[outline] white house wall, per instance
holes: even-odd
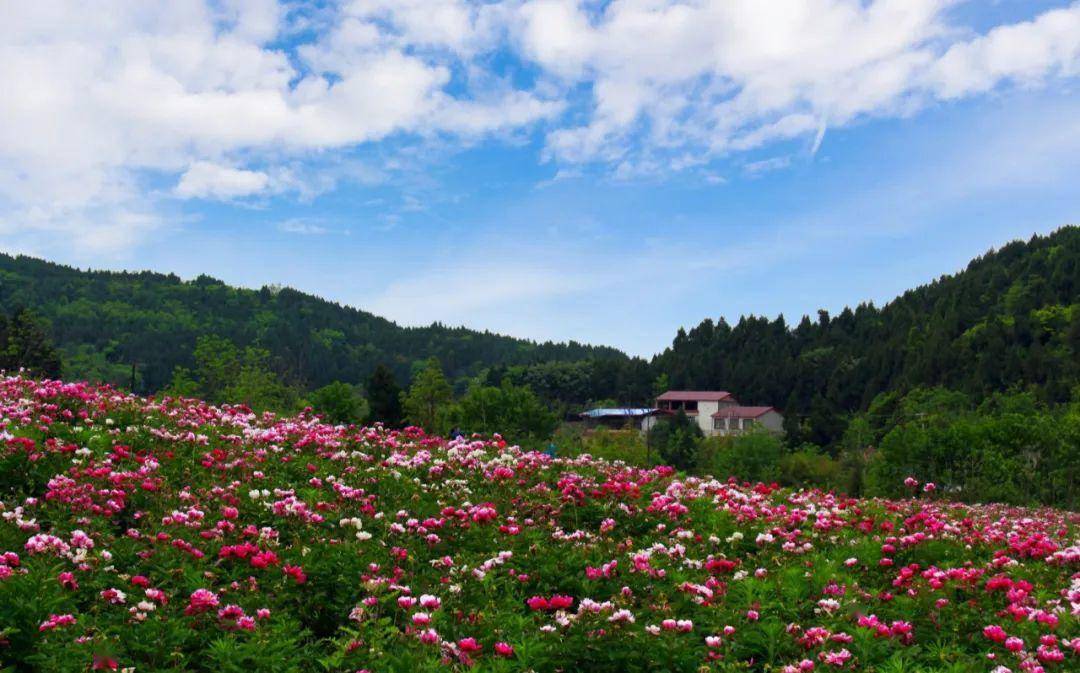
[[[699,427],[705,436],[711,436],[714,432],[712,415],[719,411],[719,402],[713,401],[698,401],[698,414],[696,418]]]

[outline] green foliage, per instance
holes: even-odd
[[[807,441],[836,449],[852,412],[864,411],[882,394],[894,393],[900,398],[917,387],[944,387],[977,401],[1016,386],[1031,391],[1044,404],[1065,404],[1080,374],[1080,227],[1065,227],[1050,235],[1012,243],[972,261],[964,271],[909,291],[882,308],[866,303],[833,316],[820,311],[816,320],[806,316],[791,330],[784,318],[745,316],[735,325],[708,319],[689,331],[679,330],[671,347],[652,361],[654,372],[667,374],[674,389],[721,389],[734,391],[742,403],[777,405],[785,415],[790,442],[797,445]],[[885,419],[871,418],[878,429],[890,427]]]
[[[644,466],[657,463],[657,454],[646,443],[644,434],[636,429],[614,429],[606,427],[586,428],[577,423],[562,425],[554,434],[553,441],[559,448],[559,455],[572,457],[583,454],[612,461],[624,461],[633,465]]]
[[[948,390],[916,390],[898,402],[892,425],[884,435],[877,450],[872,452],[866,470],[865,492],[874,495],[900,495],[903,479],[909,476],[936,483],[941,493],[966,500],[997,501],[1020,504],[1043,503],[1075,508],[1080,499],[1077,477],[1080,473],[1080,408],[1076,405],[1054,408],[1042,404],[1033,393],[1008,393],[993,395],[978,406]]]
[[[369,414],[367,419],[369,423],[381,422],[390,427],[399,427],[403,420],[403,414],[401,402],[401,389],[396,380],[393,371],[383,364],[379,364],[367,380],[366,388],[369,406]]]
[[[782,485],[805,487],[814,486],[837,491],[847,491],[850,483],[845,467],[841,462],[829,456],[813,445],[808,445],[781,456],[778,464],[779,480]]]
[[[299,393],[294,387],[286,385],[270,368],[270,353],[264,349],[249,346],[241,351],[234,343],[215,335],[207,335],[198,338],[195,350],[195,365],[193,369],[179,367],[174,371],[171,383],[165,392],[169,395],[183,397],[201,397],[213,403],[242,403],[257,411],[289,412],[299,407]]]
[[[418,371],[408,391],[401,396],[402,406],[406,421],[433,433],[438,433],[447,423],[446,415],[453,398],[453,391],[444,374],[438,359],[433,357],[428,359]]]
[[[760,429],[730,437],[716,437],[706,440],[704,452],[708,457],[708,471],[722,478],[733,476],[741,480],[769,482],[777,481],[780,476],[780,462],[786,450],[782,438],[763,429]]]
[[[524,365],[537,362],[577,362],[600,358],[626,362],[626,356],[614,349],[573,343],[540,343],[438,324],[420,328],[403,328],[383,318],[287,288],[267,287],[257,290],[234,288],[205,275],[187,282],[174,275],[145,272],[84,271],[28,257],[0,255],[0,312],[11,314],[22,307],[30,307],[51,325],[51,339],[65,354],[87,345],[96,356],[69,361],[65,377],[114,380],[113,370],[103,368],[97,357],[128,372],[136,365],[138,392],[157,392],[168,386],[178,366],[194,370],[196,341],[201,336],[215,333],[241,350],[253,345],[270,351],[270,368],[284,380],[309,391],[335,381],[364,382],[382,362],[402,381],[408,381],[411,362],[435,355],[452,378],[478,375],[487,367]]]
[[[136,367],[117,361],[114,356],[117,351],[117,344],[112,344],[104,350],[99,350],[88,344],[81,344],[65,349],[62,354],[63,368],[63,379],[68,380],[77,380],[81,379],[108,384],[125,388],[140,388],[142,384],[141,372]],[[134,384],[131,382],[134,374]]]
[[[23,369],[34,375],[50,378],[58,378],[61,373],[61,362],[60,357],[50,338],[50,327],[48,322],[29,310],[22,309],[15,312],[10,318],[0,315],[0,370],[14,372]]]
[[[478,432],[487,435],[498,433],[516,443],[548,439],[558,424],[558,419],[528,387],[515,386],[505,381],[499,386],[472,385],[450,412],[451,422],[466,433]]]
[[[676,415],[668,419],[661,420],[650,429],[648,440],[650,447],[654,448],[662,462],[682,470],[691,470],[698,465],[699,451],[703,434],[697,423],[680,410]]]
[[[310,394],[309,401],[314,410],[321,415],[326,422],[337,424],[354,424],[361,423],[368,415],[367,403],[354,386],[341,382],[336,381],[320,388]]]

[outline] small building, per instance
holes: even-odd
[[[696,421],[704,436],[724,436],[742,433],[757,427],[761,427],[773,432],[783,433],[783,416],[772,406],[742,406],[731,393],[724,391],[673,391],[663,393],[656,398],[657,415],[643,417],[641,428],[646,431],[655,425],[658,417],[675,414],[681,411]]]
[[[737,434],[757,428],[763,428],[772,432],[783,433],[783,416],[774,408],[770,406],[750,406],[732,405],[721,408],[711,416],[713,435],[728,435]]]
[[[613,428],[637,427],[646,418],[657,413],[657,409],[647,408],[597,408],[582,413],[577,416],[589,425],[601,425]]]

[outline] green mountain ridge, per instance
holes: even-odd
[[[1018,389],[1031,392],[1045,405],[1066,402],[1080,383],[1080,226],[1066,226],[1048,235],[1012,242],[971,261],[966,268],[908,291],[883,306],[861,304],[830,317],[824,310],[791,326],[781,317],[744,316],[735,324],[709,318],[689,330],[679,329],[671,346],[650,361],[629,357],[615,348],[575,343],[540,343],[457,327],[404,327],[372,314],[287,288],[236,289],[205,275],[190,281],[159,273],[84,271],[28,257],[0,256],[0,308],[8,313],[27,306],[49,321],[53,339],[64,353],[66,377],[129,382],[133,367],[137,392],[153,392],[167,385],[176,366],[190,366],[197,336],[215,334],[242,346],[256,345],[269,351],[275,372],[286,381],[309,390],[333,381],[362,382],[380,362],[389,365],[402,383],[410,379],[417,361],[436,356],[452,381],[475,377],[493,386],[504,380],[529,386],[552,405],[573,408],[603,399],[622,404],[647,404],[659,384],[674,388],[730,390],[744,403],[776,405],[787,416],[789,439],[828,445],[838,440],[852,414],[870,409],[883,396],[903,394],[915,388],[941,386],[961,391],[977,402],[995,392]]]
[[[437,323],[427,327],[404,327],[370,313],[287,288],[239,289],[205,275],[186,282],[175,275],[152,272],[84,271],[31,257],[0,254],[0,308],[9,313],[27,307],[50,322],[53,339],[66,355],[65,375],[129,382],[128,370],[135,366],[138,392],[152,392],[168,385],[175,366],[190,366],[197,336],[216,333],[242,346],[258,345],[270,351],[276,371],[290,382],[312,389],[335,380],[358,382],[365,379],[380,362],[389,365],[401,379],[409,379],[413,363],[435,355],[451,377],[475,375],[486,367],[546,361],[575,361],[598,357],[626,359],[617,349],[575,343],[541,343]]]

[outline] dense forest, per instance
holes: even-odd
[[[380,363],[387,365],[402,381],[411,378],[414,364],[436,356],[451,378],[474,376],[489,367],[595,359],[627,360],[618,350],[577,344],[536,343],[490,333],[433,324],[428,327],[406,328],[380,317],[287,288],[265,287],[259,290],[237,289],[205,275],[187,282],[174,275],[81,270],[28,257],[0,255],[0,310],[9,315],[28,308],[51,325],[51,337],[63,355],[65,376],[113,382],[146,394],[167,387],[177,367],[193,367],[198,337],[215,334],[243,349],[253,345],[266,351],[271,368],[287,383],[311,390],[335,381],[358,383],[366,379]]]
[[[834,316],[820,310],[816,319],[805,317],[792,328],[782,316],[773,320],[749,315],[735,325],[708,319],[689,331],[679,330],[671,347],[652,361],[653,370],[667,375],[673,387],[695,389],[719,388],[735,392],[743,403],[772,404],[786,412],[789,435],[824,446],[840,439],[851,411],[865,411],[882,393],[904,393],[918,387],[941,386],[959,391],[978,401],[997,391],[1017,389],[1033,393],[1037,400],[1051,405],[1066,402],[1080,381],[1080,227],[1072,226],[1023,242],[1016,241],[972,261],[963,271],[909,291],[883,307],[865,303]]]
[[[172,386],[213,397],[255,388],[270,400],[293,400],[338,381],[356,387],[369,398],[383,391],[366,391],[378,364],[386,367],[375,379],[406,387],[434,357],[457,396],[473,385],[528,387],[557,414],[598,403],[642,404],[663,387],[730,390],[744,403],[777,405],[786,415],[789,444],[837,448],[854,418],[887,413],[911,390],[934,387],[955,390],[976,406],[996,392],[1022,392],[1048,408],[1068,401],[1080,380],[1080,226],[1006,245],[971,262],[965,270],[909,291],[881,308],[866,303],[831,316],[823,310],[792,325],[783,318],[744,317],[734,324],[708,319],[688,331],[680,329],[670,347],[649,362],[612,349],[578,344],[538,343],[438,324],[422,328],[405,328],[368,313],[285,288],[237,289],[205,276],[187,282],[171,274],[83,271],[31,258],[0,255],[0,310],[11,316],[29,308],[60,350],[65,377],[111,381],[147,393]],[[267,372],[295,391],[266,394]],[[189,380],[192,372],[204,371],[204,386]],[[232,388],[211,385],[215,376],[230,381]],[[201,361],[197,356],[200,337],[216,339],[203,342]]]

